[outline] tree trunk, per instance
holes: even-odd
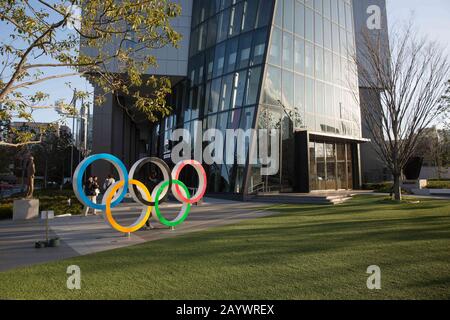
[[[45,162],[45,166],[44,181],[44,188],[46,191],[48,184],[48,161],[46,158]]]
[[[401,183],[401,175],[399,174],[395,174],[394,177],[394,185],[393,190],[394,198],[396,201],[400,201],[402,200]]]

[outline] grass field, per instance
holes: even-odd
[[[341,206],[286,205],[271,208],[281,214],[224,227],[122,249],[12,271],[0,274],[0,298],[13,299],[204,299],[450,299],[450,201],[422,201],[418,203],[395,204],[383,198],[361,196]],[[66,287],[66,268],[70,265],[79,265],[82,273],[82,290],[70,292]],[[367,276],[366,271],[369,265],[379,265],[382,273],[382,291],[369,291],[366,286]]]

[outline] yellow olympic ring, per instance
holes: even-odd
[[[149,218],[151,214],[153,208],[148,206],[146,211],[145,216],[141,216],[134,224],[128,227],[122,226],[116,222],[112,215],[111,210],[111,203],[114,196],[119,189],[123,187],[125,182],[122,180],[111,188],[108,192],[105,204],[106,204],[105,217],[110,225],[115,229],[120,232],[125,233],[132,233],[137,231],[141,229]],[[152,199],[149,191],[144,184],[139,181],[135,180],[130,180],[129,183],[131,185],[136,185],[139,189],[143,191],[148,201],[152,201]]]

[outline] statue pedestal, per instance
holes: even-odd
[[[13,212],[13,220],[16,221],[20,221],[33,219],[39,217],[39,200],[37,199],[23,199],[21,200],[16,200],[14,201]]]

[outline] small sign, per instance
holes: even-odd
[[[43,220],[48,219],[50,220],[55,218],[54,211],[42,211],[41,214],[41,219]]]

